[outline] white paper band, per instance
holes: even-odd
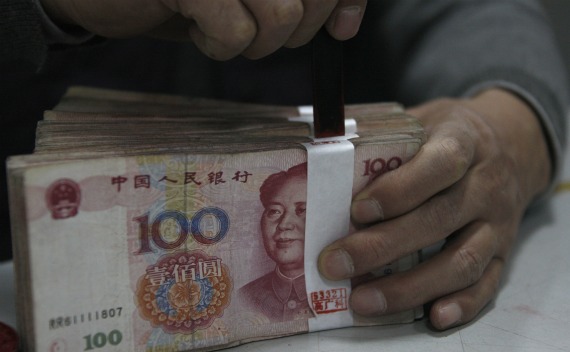
[[[299,106],[298,109],[300,115],[308,115],[312,116],[313,114],[313,106],[307,105],[303,105],[305,106]]]
[[[316,317],[309,319],[309,331],[316,331],[344,327],[353,325],[352,311],[348,308],[348,301],[351,291],[351,280],[335,281],[329,281],[322,277],[318,271],[317,265],[318,255],[323,248],[335,240],[347,235],[349,230],[354,164],[354,145],[348,140],[357,136],[353,134],[339,137],[316,139],[311,143],[303,143],[307,151],[308,170],[305,239],[305,274],[307,293],[309,304]]]
[[[356,134],[357,132],[357,124],[355,119],[345,119],[345,134]]]

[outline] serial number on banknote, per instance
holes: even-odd
[[[61,316],[53,318],[49,320],[49,329],[51,330],[63,328],[78,324],[99,320],[103,320],[117,318],[121,316],[122,311],[122,307],[114,307],[116,308],[111,308],[99,310],[78,314],[65,316]]]

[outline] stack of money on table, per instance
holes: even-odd
[[[311,233],[305,233],[305,210],[307,191],[307,150],[302,143],[312,143],[310,122],[296,107],[271,106],[73,87],[53,110],[46,112],[37,129],[36,148],[32,155],[10,157],[8,164],[10,200],[21,348],[26,351],[160,351],[213,350],[251,341],[307,332],[317,329],[319,316],[342,311],[348,312],[340,326],[354,326],[411,322],[421,315],[421,308],[372,320],[351,313],[346,290],[308,291],[305,273],[303,245],[311,240]],[[352,195],[381,175],[412,159],[426,139],[422,126],[396,103],[348,105],[345,114],[355,125]],[[378,269],[373,275],[385,275],[409,269],[419,261],[417,253]]]

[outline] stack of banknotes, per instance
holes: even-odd
[[[423,314],[420,308],[381,318],[366,318],[352,313],[349,303],[350,285],[329,282],[321,288],[313,283],[322,281],[313,264],[316,259],[304,249],[317,238],[307,223],[317,228],[335,219],[319,213],[320,202],[343,187],[353,196],[380,175],[401,166],[416,154],[426,139],[422,126],[396,103],[347,105],[347,135],[354,152],[348,169],[333,161],[324,167],[308,161],[308,145],[334,147],[336,141],[312,139],[310,108],[235,103],[224,101],[73,87],[38,125],[34,154],[11,157],[7,162],[16,274],[18,325],[23,351],[179,351],[214,350],[252,341],[331,328],[412,322]],[[413,254],[379,269],[369,276],[381,276],[407,270],[418,263],[419,254]],[[327,186],[330,194],[312,195],[309,183],[322,179],[324,183],[337,167],[342,178]],[[313,173],[313,181],[307,182],[307,170]],[[331,317],[337,317],[334,323],[322,323]],[[343,236],[356,229],[350,224]],[[334,241],[325,234],[322,243]],[[348,207],[340,211],[349,214]]]

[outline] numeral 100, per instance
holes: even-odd
[[[226,235],[229,229],[230,222],[227,213],[221,209],[216,207],[207,207],[197,211],[189,220],[184,213],[177,211],[164,211],[159,213],[151,223],[148,213],[132,219],[139,223],[139,230],[140,248],[137,254],[141,254],[152,252],[151,243],[160,248],[166,250],[170,250],[175,249],[185,243],[190,233],[197,242],[208,245],[220,242]],[[161,230],[167,222],[170,225],[175,225],[175,234],[170,233],[167,240]]]
[[[116,346],[121,343],[122,339],[122,333],[117,330],[113,330],[107,335],[100,332],[93,335],[88,335],[84,337],[86,344],[84,351],[88,351],[97,348],[101,348],[105,347],[108,343],[113,346]]]
[[[370,159],[363,161],[365,164],[365,170],[363,176],[368,176],[373,175],[377,176],[386,172],[396,169],[402,165],[402,160],[398,157],[392,157],[386,161],[382,158]]]

